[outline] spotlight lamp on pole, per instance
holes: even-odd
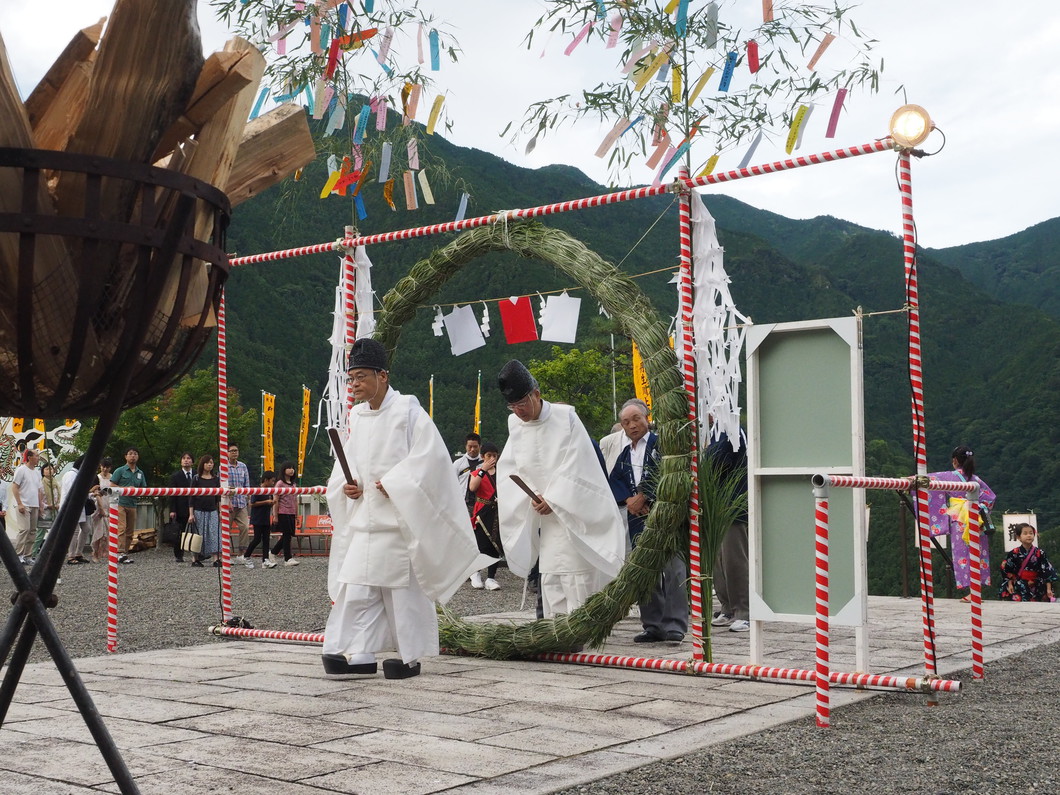
[[[890,134],[896,150],[924,154],[915,152],[915,148],[924,142],[930,134],[936,128],[927,111],[921,106],[914,104],[906,104],[896,110],[892,116],[889,124]]]

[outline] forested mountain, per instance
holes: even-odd
[[[1060,528],[1060,465],[1055,454],[1060,434],[1060,340],[1055,316],[1010,301],[1050,308],[1046,295],[1060,296],[1057,266],[1030,267],[1059,222],[1045,223],[1005,240],[921,253],[920,283],[929,469],[948,469],[950,451],[958,442],[973,445],[983,475],[999,495],[996,511],[1037,509],[1042,529]],[[706,198],[716,219],[737,306],[759,323],[848,315],[861,307],[865,314],[865,377],[868,474],[909,475],[912,464],[901,241],[893,235],[826,217],[799,222],[761,211],[721,194]],[[263,389],[277,394],[277,460],[295,452],[302,383],[312,388],[315,401],[325,380],[339,257],[331,254],[235,268],[227,288],[229,381],[251,403]],[[435,419],[450,448],[458,449],[472,424],[476,373],[483,372],[483,436],[504,442],[507,414],[494,386],[496,373],[507,358],[549,358],[552,342],[506,346],[496,304],[489,304],[493,331],[485,347],[457,358],[451,355],[447,338],[432,334],[433,306],[425,306],[404,330],[392,370],[395,387],[428,402],[428,378],[435,376]],[[468,217],[607,192],[575,169],[555,166],[527,171],[480,151],[455,147],[437,138],[431,144],[461,182],[432,184],[438,205],[406,212],[400,188],[396,192],[397,212],[384,205],[378,184],[365,187],[369,215],[358,227],[368,234],[453,220],[462,184],[473,186]],[[229,250],[249,254],[338,239],[354,211],[348,198],[318,199],[324,175],[309,168],[301,182],[284,184],[237,208],[229,236]],[[643,274],[677,265],[676,203],[668,196],[546,217],[542,222],[566,230],[629,274]],[[469,264],[432,300],[438,304],[471,303],[480,316],[483,300],[577,286],[544,264],[496,253]],[[895,496],[875,492],[870,549],[870,587],[875,594],[898,592]],[[372,246],[373,284],[379,299],[417,260],[453,238],[449,235]],[[611,325],[585,290],[578,291],[583,300],[577,347],[609,350]],[[637,280],[665,318],[671,316],[676,302],[668,271]],[[307,465],[307,481],[319,482],[328,464],[326,440],[320,436]],[[997,285],[976,286],[987,270],[970,271],[966,263],[992,263]],[[252,462],[260,449],[260,439],[244,440],[243,457]],[[1006,267],[997,265],[1004,250],[1025,252]],[[628,351],[628,342],[615,340],[619,351]],[[949,264],[961,262],[967,277]],[[1023,274],[1010,284],[1010,270]]]

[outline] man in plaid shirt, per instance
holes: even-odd
[[[238,527],[238,536],[234,546],[241,553],[235,559],[236,563],[241,563],[248,568],[253,568],[254,564],[244,556],[248,542],[249,519],[248,510],[248,497],[244,494],[232,494],[231,499],[231,509],[230,532]],[[239,445],[231,444],[228,448],[229,467],[228,476],[228,486],[233,489],[242,488],[247,488],[251,487],[249,471],[245,464],[239,460]]]

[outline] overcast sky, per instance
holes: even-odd
[[[999,238],[1060,215],[1060,158],[1055,154],[1060,135],[1060,71],[1055,62],[1060,45],[1060,16],[1046,0],[1025,0],[1004,4],[975,0],[958,3],[899,0],[873,0],[851,12],[859,27],[880,42],[877,51],[886,64],[879,94],[851,94],[834,139],[823,137],[829,107],[817,108],[797,153],[804,155],[862,144],[886,135],[890,114],[906,100],[893,92],[904,83],[908,100],[925,106],[945,136],[945,148],[936,156],[913,162],[912,181],[920,245],[936,248]],[[497,136],[509,120],[519,119],[529,102],[593,85],[616,71],[613,54],[598,42],[562,55],[569,38],[553,37],[543,58],[538,40],[530,53],[520,43],[542,6],[538,0],[422,0],[451,24],[464,52],[460,65],[443,61],[442,81],[455,144],[487,150],[530,168],[560,162],[577,166],[599,181],[607,182],[605,163],[592,155],[607,129],[589,125],[541,141],[529,157]],[[884,153],[750,179],[710,189],[792,218],[832,215],[872,228],[901,232],[899,201],[894,179],[894,154]],[[0,2],[0,27],[22,94],[30,90],[75,31],[110,13],[111,0],[55,0],[45,3]],[[208,4],[199,2],[205,50],[219,49],[229,34],[213,18]],[[764,141],[751,162],[764,163],[784,158],[782,134],[774,144]],[[736,168],[743,153],[740,149],[721,158],[717,171]],[[640,167],[629,177],[628,184],[649,183],[654,173]],[[937,131],[923,147],[931,152],[943,143]],[[739,1],[760,8],[760,0]]]

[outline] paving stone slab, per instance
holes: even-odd
[[[360,758],[366,757],[419,766],[475,777],[499,774],[549,761],[558,755],[515,750],[445,738],[436,738],[431,742],[424,742],[421,736],[407,732],[382,730],[342,740],[318,744],[314,748],[347,753]]]
[[[298,781],[312,776],[336,772],[372,761],[371,757],[359,758],[353,753],[332,752],[321,748],[293,748],[287,744],[218,735],[213,735],[204,738],[169,744],[151,749],[157,754],[179,762],[196,764],[214,768],[220,776],[223,772],[239,773],[276,778],[289,781]]]
[[[428,736],[435,736],[463,740],[479,740],[527,727],[517,716],[518,712],[514,710],[511,718],[479,717],[477,713],[458,715],[446,713],[407,709],[385,705],[379,705],[326,715],[325,719],[349,724],[355,726],[400,730]]]
[[[474,777],[411,765],[382,761],[341,772],[306,779],[305,783],[320,787],[330,792],[351,793],[358,795],[420,795],[449,790],[462,784],[475,781]]]
[[[296,747],[304,747],[329,740],[352,736],[367,731],[350,724],[319,719],[309,719],[278,714],[264,715],[258,712],[234,709],[180,720],[173,721],[167,725],[183,727],[201,733],[230,736],[281,743]]]
[[[459,787],[455,791],[472,795],[509,795],[515,791],[523,795],[535,795],[553,792],[560,789],[597,780],[643,766],[658,760],[645,756],[608,750],[604,750],[569,758],[560,759],[532,768],[494,777]]]

